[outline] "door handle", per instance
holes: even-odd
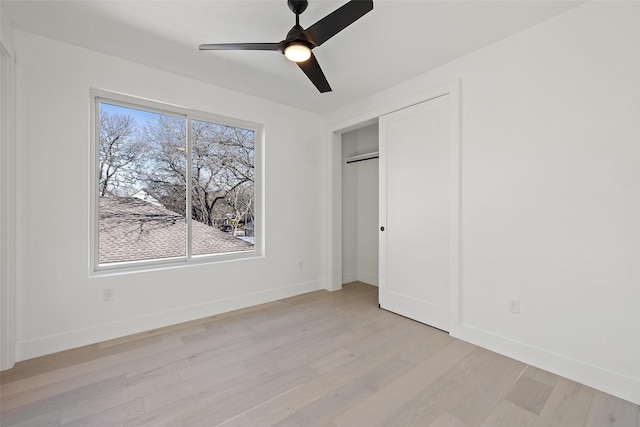
[[[384,231],[385,230],[384,226],[381,226],[380,229],[380,231]]]

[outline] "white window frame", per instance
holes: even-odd
[[[211,263],[237,261],[264,257],[264,220],[265,214],[263,198],[264,194],[264,125],[205,112],[199,111],[115,92],[92,88],[90,92],[90,111],[91,115],[90,138],[90,181],[89,185],[90,207],[89,272],[90,276],[97,276],[146,271]],[[187,142],[186,158],[191,159],[191,120],[205,121],[226,126],[250,130],[254,132],[254,246],[252,251],[235,252],[199,255],[192,255],[192,215],[186,215],[186,253],[185,257],[119,262],[100,265],[99,260],[99,197],[98,193],[99,181],[97,174],[99,167],[99,152],[98,148],[100,127],[99,103],[104,103],[156,113],[185,119]],[[186,206],[191,207],[191,191],[187,190],[186,199]],[[186,167],[187,182],[191,182],[192,167]]]

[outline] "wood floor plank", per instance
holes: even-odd
[[[122,374],[121,376],[98,382],[70,391],[69,391],[8,410],[2,410],[2,419],[3,425],[12,425],[34,418],[41,416],[49,412],[56,412],[77,401],[86,397],[99,395],[104,396],[116,391],[123,389],[126,385],[126,377]]]
[[[173,367],[186,376],[189,367],[193,365],[208,366],[206,361],[229,355],[236,354],[241,354],[246,351],[252,344],[251,339],[245,339],[232,342],[220,342],[216,340],[206,341],[196,341],[186,345],[160,353],[154,354],[144,359],[142,364],[132,363],[131,369],[127,373],[127,378],[132,378],[143,375],[169,366]]]
[[[282,374],[281,370],[275,366],[264,366],[265,369],[252,371],[245,369],[238,372],[235,371],[226,373],[222,376],[217,373],[205,375],[184,381],[178,384],[172,385],[148,394],[144,398],[145,407],[148,413],[152,413],[170,407],[178,408],[187,403],[190,399],[200,395],[206,395],[214,389],[231,392],[234,385],[241,384],[249,384],[260,379],[275,377]]]
[[[61,421],[65,427],[84,427],[88,426],[95,427],[103,427],[122,426],[127,421],[143,414],[144,414],[144,405],[142,399],[137,399],[110,408],[96,413],[87,417],[68,423],[63,419]]]
[[[17,392],[6,395],[3,390],[1,401],[4,410],[20,406],[87,386],[91,384],[134,372],[136,368],[149,370],[150,362],[155,354],[168,355],[176,346],[172,342],[168,345],[160,344],[155,344],[143,349],[138,349],[132,352],[107,357],[81,363],[75,367],[69,367],[10,383],[9,386],[16,386]],[[39,378],[44,385],[40,385]]]
[[[437,353],[406,373],[388,386],[373,394],[361,403],[352,407],[333,420],[336,425],[345,427],[360,424],[370,426],[383,425],[387,422],[391,423],[396,413],[401,412],[400,408],[430,385],[450,369],[454,367],[474,350],[474,346],[458,341],[454,341]]]
[[[524,372],[522,376],[539,382],[553,388],[557,383],[560,377],[554,374],[535,367],[528,365]]]
[[[629,426],[633,427],[640,426],[640,407],[629,402],[604,393],[596,393],[586,420],[585,427],[625,427]]]
[[[483,349],[476,348],[450,368],[443,372],[420,391],[414,393],[412,397],[401,406],[387,416],[380,424],[397,426],[406,425],[427,425],[435,420],[441,413],[454,406],[452,402],[461,402],[463,397],[476,380],[477,376],[498,356]]]
[[[218,425],[217,427],[257,427],[248,416],[246,413],[240,415],[232,418]]]
[[[271,399],[296,387],[317,375],[307,367],[287,372],[283,372],[258,379],[247,379],[247,381],[230,383],[223,389],[212,387],[203,392],[193,395],[179,405],[172,405],[163,407],[140,419],[133,420],[130,424],[137,426],[194,425],[205,419],[209,425],[216,425],[242,414],[266,400]]]
[[[519,406],[537,415],[538,415],[546,403],[553,389],[553,387],[547,385],[523,375],[518,379],[509,392],[506,398],[510,402]]]
[[[322,374],[330,371],[353,360],[356,357],[355,354],[345,349],[339,349],[328,354],[316,360],[310,364],[310,367],[317,372]]]
[[[25,419],[14,424],[10,424],[11,427],[59,427],[62,413],[62,409],[53,411],[47,412],[33,418]],[[9,425],[0,415],[0,426]]]
[[[502,400],[492,411],[481,425],[483,427],[512,427],[516,426],[521,427],[529,427],[533,425],[537,419],[537,415],[507,400]]]
[[[273,425],[278,427],[287,426],[295,426],[324,425],[330,422],[337,415],[344,411],[344,408],[352,406],[363,400],[368,396],[372,394],[372,391],[362,379],[358,379],[333,390],[325,395]]]
[[[22,379],[35,376],[67,367],[74,367],[83,362],[93,362],[99,359],[122,353],[126,353],[137,348],[146,348],[153,344],[162,342],[163,338],[155,333],[146,333],[142,334],[138,334],[135,339],[122,339],[114,340],[106,344],[100,343],[86,346],[16,363],[12,369],[0,372],[0,383],[3,389],[10,387],[3,387],[18,379]],[[10,391],[2,390],[7,393]]]
[[[378,308],[378,289],[355,281],[336,292],[319,291],[51,355],[17,364],[14,369],[0,373],[0,423],[3,427],[82,426],[204,426],[221,425],[225,427],[300,426],[337,426],[526,427],[558,426],[567,427],[640,427],[640,406],[453,338],[448,334]]]
[[[272,425],[278,426],[297,425],[325,425],[333,422],[336,417],[382,388],[410,370],[414,365],[409,362],[399,358],[391,358],[338,387],[333,386],[325,389],[323,395],[309,404],[301,408],[289,416]]]
[[[567,379],[560,378],[534,424],[534,427],[555,427],[578,426],[584,426],[591,406],[596,393],[595,390]]]
[[[468,427],[467,425],[450,414],[443,412],[431,423],[427,427]],[[514,427],[512,424],[510,427]]]
[[[469,385],[464,393],[449,401],[447,411],[471,427],[479,426],[489,415],[497,402],[501,401],[513,386],[515,382],[526,367],[526,365],[501,355],[497,356],[483,367],[482,371],[476,374],[475,378],[470,375],[465,379],[469,379]]]
[[[143,397],[153,392],[166,389],[166,387],[180,383],[181,379],[177,371],[171,366],[156,370],[146,375],[142,376],[138,376],[133,379],[127,379],[127,385],[122,389],[104,396],[102,395],[91,397],[86,397],[65,407],[60,418],[62,424],[76,422],[80,420],[90,420],[94,414],[102,413],[127,404],[138,401],[143,404]]]
[[[258,425],[272,425],[313,403],[328,394],[361,376],[377,372],[392,361],[401,361],[400,354],[403,348],[399,341],[403,336],[396,336],[394,340],[386,341],[390,344],[376,351],[361,352],[348,363],[337,366],[332,370],[306,383],[296,390],[294,397],[286,394],[249,411],[250,418]],[[415,341],[410,343],[404,348],[411,348],[411,345],[420,345]],[[367,338],[372,341],[376,340],[375,334]],[[409,363],[406,367],[412,366]]]
[[[56,370],[51,370],[33,375],[29,372],[22,377],[15,376],[12,382],[0,384],[0,395],[4,401],[13,395],[20,393],[26,398],[33,393],[35,389],[50,385],[55,389],[62,392],[74,389],[81,385],[69,380],[74,379],[85,381],[85,385],[95,382],[100,379],[106,379],[116,376],[130,368],[130,364],[146,364],[149,358],[159,354],[166,354],[170,351],[181,346],[181,340],[164,340],[158,343],[150,344],[136,349],[84,361],[74,365],[65,366]]]

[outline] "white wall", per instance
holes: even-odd
[[[16,30],[14,37],[17,59],[17,192],[18,286],[17,319],[18,359],[23,359],[242,307],[318,289],[323,286],[324,232],[323,201],[317,195],[326,193],[323,166],[327,161],[323,146],[322,117],[298,110],[27,33]],[[140,273],[89,278],[89,112],[91,86],[258,123],[265,124],[265,161],[266,257],[257,259],[195,266]],[[114,288],[116,301],[104,303],[101,296],[104,288]]]
[[[591,2],[553,19],[332,114],[327,121],[329,129],[366,119],[442,84],[462,80],[461,229],[462,256],[459,324],[453,325],[451,334],[640,404],[640,394],[640,119],[640,54],[640,2]],[[507,312],[507,298],[521,299],[521,315]]]
[[[343,243],[342,258],[343,284],[357,280],[373,285],[378,286],[378,160],[374,159],[349,164],[345,163],[346,157],[378,151],[378,127],[376,123],[368,126],[342,134],[342,227]]]
[[[0,4],[0,39],[4,44],[9,45],[13,45],[13,28],[6,13],[4,13],[2,4]]]

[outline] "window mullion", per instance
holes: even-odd
[[[100,236],[99,226],[100,222],[99,179],[98,175],[100,160],[100,151],[99,147],[100,133],[100,101],[98,97],[95,97],[92,107],[93,123],[93,137],[95,140],[92,146],[91,190],[92,200],[91,214],[92,216],[92,246],[93,266],[99,266]]]
[[[185,161],[186,173],[186,183],[185,187],[186,191],[186,198],[185,196],[186,204],[185,209],[186,231],[186,237],[185,241],[186,247],[186,259],[191,261],[192,255],[192,207],[192,160],[193,162],[192,153],[192,128],[191,119],[188,115],[186,118],[186,134],[187,138],[186,143],[186,157]]]

